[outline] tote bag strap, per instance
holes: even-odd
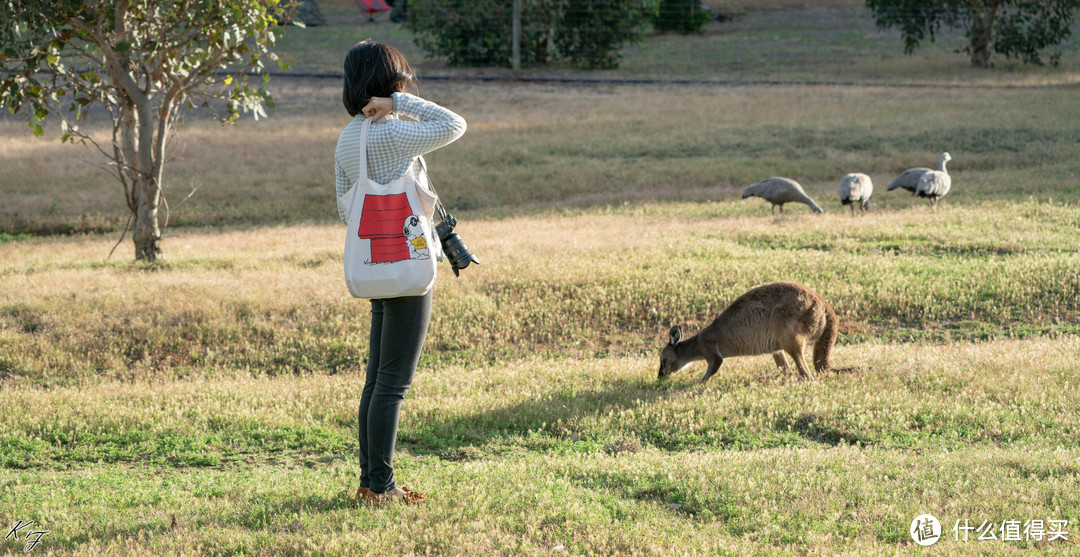
[[[371,122],[371,117],[366,117],[362,123],[360,133],[359,160],[359,179],[360,183],[366,183],[368,178],[367,155],[367,145]]]

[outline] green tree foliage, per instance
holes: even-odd
[[[866,4],[872,13],[879,28],[896,28],[900,30],[905,43],[905,52],[912,53],[922,41],[928,38],[932,41],[943,26],[964,29],[969,42],[965,50],[970,54],[972,64],[977,67],[990,67],[991,52],[1020,59],[1026,63],[1043,64],[1043,52],[1058,45],[1070,36],[1070,27],[1076,11],[1080,6],[1080,0],[867,0]],[[1052,52],[1048,58],[1055,66],[1060,58],[1060,52]]]
[[[136,259],[153,261],[161,255],[158,209],[162,203],[163,170],[170,131],[184,108],[209,107],[224,121],[234,121],[242,112],[265,117],[264,106],[273,106],[266,88],[270,76],[264,72],[264,57],[285,66],[272,52],[278,22],[287,19],[289,8],[275,0],[44,0],[4,0],[0,2],[0,104],[13,113],[27,114],[35,135],[43,133],[41,122],[54,112],[61,118],[62,140],[94,144],[110,162],[110,169],[122,184],[134,224],[133,235]],[[90,106],[103,106],[112,123],[111,140],[102,142],[78,127]],[[247,82],[250,71],[263,77],[257,87]]]
[[[583,66],[608,68],[617,66],[621,45],[640,41],[646,19],[641,0],[522,0],[521,62],[526,65],[539,65],[560,60]],[[508,0],[410,0],[407,27],[415,34],[417,44],[430,56],[444,59],[453,65],[507,67],[511,65],[513,1]]]
[[[662,0],[653,22],[655,28],[659,31],[685,33],[683,34],[699,33],[711,18],[709,9],[701,4],[700,0]]]

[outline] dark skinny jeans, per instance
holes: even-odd
[[[425,296],[371,299],[372,315],[370,338],[370,351],[358,415],[359,459],[361,471],[361,486],[379,494],[396,487],[393,471],[393,457],[398,429],[400,405],[411,385],[428,329],[432,297],[431,290]]]

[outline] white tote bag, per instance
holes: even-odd
[[[344,255],[344,273],[349,292],[357,298],[386,298],[423,295],[432,287],[436,274],[437,259],[441,257],[441,247],[433,232],[432,221],[436,197],[427,186],[423,160],[414,161],[405,175],[383,185],[368,178],[366,148],[371,121],[368,117],[362,122],[360,148],[360,178],[338,201],[345,211],[348,224]]]

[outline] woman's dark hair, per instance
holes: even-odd
[[[359,115],[372,97],[390,97],[393,93],[407,91],[415,82],[414,71],[402,53],[391,46],[368,39],[357,44],[347,53],[344,63],[344,76],[343,103],[350,116]]]

